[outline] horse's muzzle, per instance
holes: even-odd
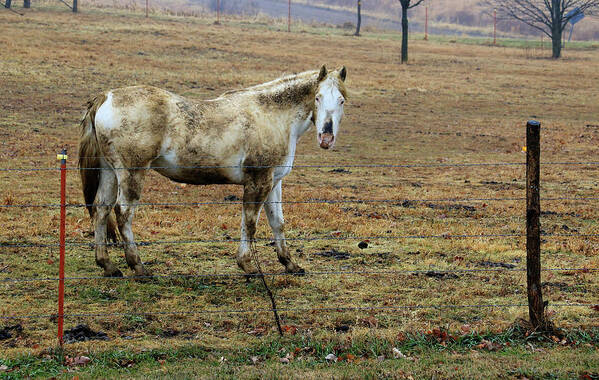
[[[328,149],[334,145],[334,141],[335,137],[333,134],[327,133],[321,134],[319,133],[318,137],[319,143],[321,148],[326,149]]]

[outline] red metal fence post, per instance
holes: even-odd
[[[60,250],[59,267],[59,279],[58,302],[58,338],[60,346],[63,347],[63,334],[64,312],[64,276],[65,254],[65,237],[66,203],[66,166],[67,154],[66,149],[63,149],[61,153],[56,157],[61,161],[60,172],[60,185],[61,189],[60,212],[60,229],[59,233],[60,237],[59,252]]]

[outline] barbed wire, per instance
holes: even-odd
[[[377,203],[397,203],[402,206],[411,203],[437,203],[453,202],[457,203],[478,202],[511,201],[525,201],[526,197],[506,197],[504,198],[457,198],[435,199],[343,199],[339,200],[329,199],[313,199],[298,201],[283,201],[245,202],[241,200],[223,201],[189,202],[143,202],[127,204],[128,203],[117,204],[121,206],[193,206],[216,205],[258,204],[345,204],[354,203],[358,204]],[[62,204],[0,204],[0,208],[55,208],[62,207]],[[551,197],[547,198],[541,198],[541,201],[566,201],[564,200],[578,201],[599,200],[599,197]],[[114,205],[103,203],[67,203],[63,206],[75,208],[88,207],[113,207]]]
[[[112,168],[100,167],[83,168],[73,167],[69,167],[62,169],[59,167],[35,168],[0,168],[0,172],[34,171],[85,170],[145,170],[168,169],[255,169],[282,168],[326,168],[330,169],[339,168],[437,168],[460,167],[503,166],[525,166],[526,162],[504,162],[502,163],[442,163],[434,164],[430,163],[416,164],[357,164],[313,165],[308,164],[298,165],[220,165],[182,166],[165,166],[121,167]],[[599,165],[598,161],[582,161],[578,162],[542,162],[540,166],[551,165]]]
[[[380,275],[384,276],[422,274],[440,275],[456,273],[461,273],[516,272],[526,272],[526,268],[476,268],[454,269],[429,268],[427,269],[403,270],[363,271],[323,271],[305,272],[300,274],[296,273],[282,272],[268,272],[261,274],[233,273],[217,273],[183,274],[155,275],[135,276],[108,277],[104,276],[84,276],[66,277],[62,279],[55,277],[2,278],[0,278],[0,283],[39,282],[74,281],[95,280],[134,280],[157,279],[229,278],[256,278],[262,275],[269,277],[286,277],[309,276],[357,275]],[[583,268],[542,268],[541,271],[550,272],[580,272],[585,273],[598,272],[599,268]]]
[[[428,235],[400,235],[378,236],[331,236],[309,237],[297,237],[285,238],[286,241],[327,241],[360,240],[364,241],[375,240],[427,239],[446,239],[489,238],[504,238],[526,237],[526,234],[458,234],[454,235],[447,233],[448,234]],[[271,242],[272,238],[237,239],[229,238],[231,239],[179,240],[171,241],[165,240],[130,242],[87,243],[77,242],[65,242],[64,247],[88,247],[92,248],[96,246],[122,247],[130,245],[144,246],[161,245],[177,245],[211,243],[233,243],[266,241]],[[46,248],[61,247],[62,245],[58,243],[48,244],[40,243],[0,242],[0,248]],[[599,237],[599,233],[593,234],[584,234],[578,233],[564,234],[544,233],[540,235],[544,238],[551,237],[580,237],[584,238]]]
[[[449,309],[472,308],[503,308],[528,307],[527,303],[515,303],[513,304],[464,304],[420,305],[384,306],[357,306],[345,307],[343,306],[335,307],[301,308],[280,308],[274,309],[270,308],[256,309],[235,309],[213,310],[175,311],[161,311],[130,313],[85,313],[63,314],[63,317],[67,318],[80,317],[78,318],[115,316],[122,317],[144,316],[159,315],[189,315],[212,314],[249,314],[270,313],[274,311],[293,313],[324,312],[370,311],[395,311],[421,309]],[[35,315],[0,316],[0,319],[26,319],[57,318],[58,314],[39,314]],[[549,304],[548,307],[597,307],[599,304],[563,303],[558,304]]]

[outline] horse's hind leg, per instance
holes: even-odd
[[[251,258],[250,254],[251,244],[255,238],[256,226],[260,211],[262,207],[263,203],[271,189],[271,185],[272,177],[268,176],[260,176],[244,186],[243,204],[243,208],[241,228],[241,239],[237,257],[237,262],[240,268],[247,274],[253,274],[257,273],[257,269],[251,264]]]
[[[123,240],[126,260],[129,267],[133,270],[137,276],[146,276],[150,274],[144,267],[139,256],[132,231],[132,223],[136,204],[139,202],[143,185],[143,180],[145,176],[145,169],[139,170],[122,170],[118,173],[119,191],[117,203],[115,209],[119,231]]]
[[[121,277],[122,273],[110,260],[108,253],[107,238],[107,224],[110,213],[117,199],[117,184],[116,177],[112,169],[105,168],[101,170],[100,181],[95,199],[96,208],[95,206],[95,219],[94,223],[95,229],[94,233],[96,246],[95,249],[96,263],[104,269],[104,276],[109,277]]]
[[[273,188],[269,194],[267,199],[264,205],[269,224],[270,225],[274,235],[276,249],[279,261],[286,268],[286,272],[291,273],[304,273],[303,269],[293,262],[287,248],[284,233],[284,219],[281,201],[282,197],[281,180]]]

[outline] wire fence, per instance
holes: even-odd
[[[169,166],[105,167],[87,167],[83,168],[71,167],[66,168],[67,171],[104,170],[132,170],[130,171],[143,170],[178,169],[265,169],[288,168],[301,169],[308,168],[312,169],[319,168],[324,169],[347,168],[440,168],[461,167],[465,168],[478,167],[503,166],[526,166],[526,162],[507,162],[491,163],[487,162],[485,163],[431,163],[409,164],[349,164],[341,163],[337,164],[317,165],[306,164],[302,165],[203,165],[179,166],[175,165]],[[549,166],[562,165],[566,166],[573,165],[584,165],[595,166],[599,165],[599,161],[551,161],[542,163],[543,166]],[[23,167],[19,168],[0,168],[0,171],[31,172],[42,171],[60,171],[61,167],[30,168]]]
[[[429,305],[422,304],[404,305],[364,306],[285,307],[238,309],[231,308],[187,311],[143,311],[132,313],[105,312],[101,313],[17,314],[9,313],[0,316],[2,320],[61,318],[95,318],[115,316],[165,316],[211,314],[253,314],[275,312],[297,313],[316,312],[377,312],[425,309],[471,309],[518,308],[527,307],[529,303],[505,303],[451,304]],[[0,284],[47,282],[102,281],[237,278],[298,276],[293,273],[266,272],[258,274],[232,273],[208,273],[110,277],[96,276],[20,277],[0,277]],[[521,167],[527,164],[520,162],[502,162],[498,163],[445,163],[290,165],[221,166],[217,165],[175,167],[182,169],[271,169],[292,167],[296,169],[375,168],[389,169],[412,168],[431,168],[435,169],[485,167]],[[74,240],[54,243],[23,241],[0,241],[0,249],[37,248],[65,248],[82,247],[93,248],[98,246],[123,247],[130,245],[143,246],[195,244],[215,244],[253,242],[272,242],[271,238],[238,239],[227,238],[221,239],[156,240],[134,242],[113,242],[99,243]],[[303,276],[384,276],[456,274],[467,275],[487,273],[526,273],[528,268],[508,267],[494,268],[435,268],[396,270],[325,270],[304,272]],[[519,239],[528,236],[524,233],[438,234],[347,235],[339,232],[327,235],[290,237],[286,241],[338,241],[357,240],[362,241],[416,239]],[[271,202],[281,204],[388,204],[407,207],[414,204],[496,202],[524,202],[527,197],[454,197],[456,198],[374,199],[363,198],[351,199],[313,199]],[[225,201],[187,202],[137,202],[125,206],[150,206],[154,207],[175,206],[197,207],[202,206],[225,206],[267,202],[247,202],[235,198]],[[57,209],[92,207],[112,207],[113,205],[100,203],[18,203],[0,204],[0,209],[46,208]],[[51,172],[60,171],[62,175],[68,171],[82,170],[78,168],[55,167],[35,168],[18,167],[14,168],[0,168],[0,172],[12,173],[33,172]],[[599,233],[551,233],[543,232],[541,237],[557,239],[567,238],[586,239],[599,238]],[[540,268],[544,272],[596,273],[599,269],[582,266]],[[543,166],[585,166],[598,167],[599,161],[554,161],[542,163]],[[582,202],[597,201],[599,197],[583,196],[548,197],[541,199],[548,202],[567,201]],[[572,307],[599,307],[596,303],[564,302],[551,304],[551,307],[561,308]],[[174,169],[170,167],[146,167],[86,168],[83,170],[129,170]]]

